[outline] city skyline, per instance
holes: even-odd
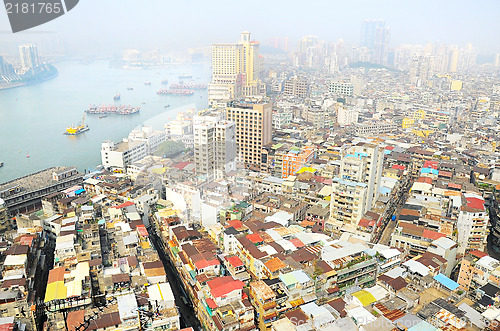
[[[74,10],[54,21],[18,34],[10,34],[6,12],[0,12],[0,39],[4,42],[18,41],[23,42],[41,38],[57,39],[67,44],[71,51],[90,52],[94,50],[109,51],[118,48],[167,48],[171,50],[202,46],[234,39],[240,31],[250,30],[262,42],[267,39],[277,37],[288,37],[292,45],[304,35],[317,35],[321,40],[335,41],[341,38],[351,45],[359,45],[360,28],[363,20],[382,19],[391,27],[391,47],[403,44],[424,44],[428,42],[439,42],[462,45],[470,42],[483,51],[493,53],[499,52],[500,38],[490,32],[500,30],[500,24],[495,18],[495,13],[500,12],[500,3],[482,1],[476,5],[484,9],[479,13],[470,10],[469,4],[464,1],[448,4],[428,1],[416,3],[403,3],[396,1],[384,1],[381,6],[369,1],[358,1],[348,4],[335,4],[323,1],[310,2],[306,8],[296,9],[297,2],[279,2],[271,6],[258,2],[255,6],[242,8],[232,6],[226,1],[219,1],[215,4],[192,1],[175,4],[152,1],[140,6],[131,1],[122,2],[114,1],[100,2],[89,0],[82,3]],[[231,15],[225,15],[224,25],[212,18],[222,11]],[[123,18],[131,18],[133,23]]]

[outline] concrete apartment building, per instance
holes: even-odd
[[[347,224],[356,226],[364,213],[373,207],[379,196],[380,185],[383,168],[383,162],[384,156],[383,149],[376,144],[360,142],[358,144],[348,147],[342,151],[342,157],[339,177],[334,179],[332,185],[332,193],[330,215],[331,220],[339,229],[343,224]]]
[[[148,155],[148,147],[146,142],[142,141],[129,141],[125,138],[122,142],[116,143],[112,141],[106,141],[101,144],[101,159],[102,165],[106,168],[119,168],[125,170],[127,166],[139,160]]]
[[[298,77],[293,77],[285,82],[284,87],[283,94],[286,96],[291,96],[305,99],[308,95],[309,87],[309,85],[305,79]]]
[[[226,120],[236,123],[236,140],[238,152],[237,162],[242,166],[249,169],[256,169],[260,168],[262,147],[272,141],[272,103],[265,101],[259,101],[255,100],[250,102],[244,101],[232,101],[226,111]]]
[[[193,116],[194,147],[194,158],[197,173],[207,175],[207,180],[222,179],[227,172],[236,169],[236,126],[234,122],[224,120],[222,114],[215,114],[211,116]]]

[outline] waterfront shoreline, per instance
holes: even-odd
[[[59,75],[58,71],[54,66],[50,65],[53,72],[49,72],[49,75],[45,76],[42,74],[46,73],[45,71],[41,72],[39,76],[29,79],[31,80],[14,83],[7,83],[6,82],[7,86],[0,84],[0,91],[13,89],[16,88],[34,85],[42,83],[57,77]]]

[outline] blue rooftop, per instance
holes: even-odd
[[[433,277],[434,279],[447,288],[452,291],[458,288],[459,286],[459,284],[441,273]]]

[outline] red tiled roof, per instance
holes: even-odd
[[[466,198],[467,203],[467,207],[473,208],[476,209],[484,210],[484,200],[476,198]]]
[[[244,283],[238,280],[234,280],[232,276],[227,276],[223,277],[219,277],[209,281],[207,283],[210,289],[212,296],[216,298],[227,294],[231,292],[236,290],[240,290],[244,287]]]
[[[394,148],[394,146],[386,146],[385,149],[387,150],[391,150],[391,152]]]
[[[206,302],[209,307],[209,308],[214,309],[218,307],[214,300],[210,298],[208,298],[207,297]]]
[[[57,267],[59,268],[55,268],[49,271],[49,274],[47,284],[49,284],[58,281],[64,281],[65,268],[63,267]]]
[[[257,233],[253,233],[246,236],[248,240],[255,244],[263,241],[262,237]]]
[[[433,181],[432,178],[428,177],[419,177],[416,181],[416,182],[420,182],[425,183],[432,184]]]
[[[297,248],[305,247],[305,245],[301,240],[297,238],[293,238],[293,239],[288,240]]]
[[[462,186],[461,184],[449,183],[448,184],[448,188],[451,188],[461,190]]]
[[[134,203],[130,201],[127,201],[117,206],[113,206],[115,207],[113,208],[120,209],[130,206],[134,205]]]
[[[444,171],[442,170],[438,172],[438,174],[439,176],[451,178],[452,177],[452,173],[448,171]]]
[[[220,263],[218,260],[214,259],[210,260],[202,259],[195,262],[195,265],[198,270],[203,269],[210,266],[220,265]]]
[[[181,162],[172,166],[172,167],[182,170],[189,164],[192,163],[187,161],[185,162]]]
[[[438,239],[442,237],[446,237],[446,235],[445,234],[430,230],[425,229],[423,230],[423,234],[422,236],[426,238],[434,240]]]
[[[142,237],[147,237],[149,235],[147,230],[146,229],[144,225],[138,225],[136,229],[137,229],[138,234]]]
[[[243,266],[243,263],[239,257],[235,255],[236,256],[232,256],[226,257],[225,258],[234,268],[238,267]]]
[[[227,227],[234,227],[234,229],[237,229],[235,230],[242,228],[243,224],[240,220],[235,219],[228,221],[229,226]]]
[[[391,167],[393,169],[401,170],[405,170],[405,166],[401,165],[398,165],[396,164]]]
[[[426,168],[432,168],[436,170],[437,170],[438,164],[438,162],[436,161],[430,160],[426,160],[423,167]]]
[[[375,221],[366,219],[364,219],[364,218],[360,220],[358,224],[359,227],[368,228],[369,226],[373,226],[375,223]]]
[[[480,251],[476,249],[472,251],[468,254],[470,254],[478,258],[481,258],[487,256],[488,254],[484,252]]]

